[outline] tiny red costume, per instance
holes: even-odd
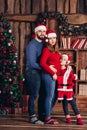
[[[65,95],[67,100],[72,100],[73,98],[73,93],[74,95],[73,90],[73,88],[75,84],[74,85],[75,77],[73,73],[73,71],[68,68],[61,70],[59,75],[57,79],[58,83],[58,100],[63,100],[63,99]]]

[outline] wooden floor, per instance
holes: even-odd
[[[59,122],[59,124],[57,125],[46,125],[48,124],[42,125],[34,125],[29,123],[28,120],[28,116],[27,114],[19,115],[9,115],[5,117],[0,117],[0,130],[87,130],[87,113],[81,113],[82,117],[83,117],[84,125],[81,126],[76,124],[76,120],[74,115],[72,114],[71,113],[72,122],[71,124],[67,124],[65,123],[65,119],[64,114],[60,112],[61,113],[54,114],[56,113],[52,114],[52,117],[58,120]]]

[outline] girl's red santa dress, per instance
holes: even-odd
[[[72,100],[73,98],[73,93],[74,95],[73,90],[73,88],[75,84],[74,85],[75,77],[73,73],[73,71],[68,68],[61,70],[60,74],[57,79],[58,83],[58,100],[63,100],[65,95],[67,100]]]
[[[67,100],[72,100],[73,98],[73,93],[74,95],[73,88],[75,85],[75,81],[77,77],[74,75],[72,70],[71,67],[68,66],[68,68],[66,65],[70,63],[71,59],[71,57],[65,54],[63,54],[62,57],[66,57],[65,58],[67,62],[63,63],[65,65],[62,65],[67,67],[64,68],[60,70],[60,74],[59,74],[57,79],[58,83],[58,100],[63,100],[65,95],[66,97]]]

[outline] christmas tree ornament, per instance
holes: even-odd
[[[16,40],[12,33],[12,31],[11,27],[7,18],[3,18],[3,16],[4,15],[0,14],[0,114],[3,115],[5,115],[10,112],[7,110],[9,109],[11,113],[11,109],[15,109],[15,105],[16,103],[21,104],[21,108],[23,103],[22,100],[22,93],[20,88],[21,88],[23,84],[23,80],[21,78],[20,67],[18,63],[18,56],[16,47],[15,43],[16,45]]]

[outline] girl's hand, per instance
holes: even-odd
[[[72,66],[68,65],[68,69],[71,71],[72,70]]]
[[[51,65],[49,66],[51,70],[55,73],[57,72],[57,70],[54,65]]]

